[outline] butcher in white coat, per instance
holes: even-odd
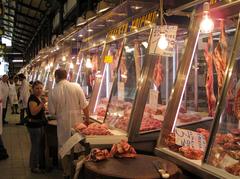
[[[85,116],[85,121],[88,125],[89,120],[89,116],[88,103],[86,99],[83,91],[81,87],[76,83],[72,83],[66,80],[67,76],[67,71],[63,69],[59,69],[55,71],[55,78],[56,84],[54,88],[49,95],[48,107],[50,114],[56,115],[57,123],[57,129],[58,141],[59,149],[71,136],[71,128],[78,122],[83,122],[83,119],[81,115],[82,110]],[[70,155],[66,155],[62,160],[62,164],[64,172],[64,177],[69,179],[71,171],[70,159]]]
[[[17,125],[24,125],[24,118],[25,112],[27,108],[28,103],[28,99],[30,95],[30,92],[29,83],[28,83],[24,74],[19,74],[18,76],[19,80],[21,83],[20,90],[19,88],[20,94],[19,98],[20,112],[20,123],[17,123]]]
[[[0,91],[2,98],[2,118],[3,124],[9,123],[5,120],[5,119],[7,111],[7,106],[9,105],[7,105],[9,93],[9,92],[8,76],[7,75],[3,75],[2,80],[1,82],[0,80]]]
[[[8,155],[6,150],[3,144],[2,137],[2,122],[0,122],[0,160],[3,160],[8,158]],[[2,104],[3,100],[2,102],[3,97],[1,92],[0,94],[0,121],[2,121],[2,109],[3,103]]]

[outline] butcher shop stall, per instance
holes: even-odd
[[[239,143],[239,99],[239,64],[240,47],[239,49],[240,37],[239,10],[240,4],[239,0],[238,1],[217,3],[213,2],[209,3],[200,4],[201,8],[196,10],[192,15],[188,31],[188,35],[183,54],[181,58],[176,79],[171,92],[164,116],[164,120],[158,143],[155,149],[155,153],[160,156],[175,163],[185,169],[203,178],[239,178],[240,174],[240,170],[239,154],[240,150]],[[176,13],[182,13],[177,11],[172,10]]]
[[[157,20],[159,6],[156,2],[134,1],[125,1],[123,3],[87,25],[75,36],[84,37],[82,31],[86,29],[90,35],[85,41],[88,41],[98,35],[105,34],[104,44],[98,46],[98,41],[94,42],[96,48],[88,48],[93,55],[95,51],[103,53],[97,56],[99,60],[98,63],[96,57],[87,58],[86,60],[90,60],[92,64],[91,73],[95,73],[93,89],[89,104],[91,121],[96,122],[92,125],[108,127],[110,132],[106,132],[102,134],[102,130],[92,133],[90,129],[83,132],[88,138],[93,138],[97,135],[95,143],[101,144],[110,144],[120,139],[133,140],[129,142],[134,142],[136,135],[140,138],[144,138],[151,141],[151,145],[147,146],[144,140],[140,140],[141,146],[145,146],[142,150],[152,151],[158,136],[163,117],[154,113],[154,118],[148,117],[141,122],[141,118],[135,115],[144,110],[144,105],[147,100],[140,102],[135,102],[141,98],[148,98],[149,90],[145,90],[146,83],[150,83],[151,87],[151,99],[147,104],[149,111],[156,109],[158,104],[167,104],[171,88],[176,74],[178,63],[181,53],[183,43],[179,42],[174,49],[169,58],[163,59],[158,55],[154,56],[148,54],[148,46],[153,28]],[[80,59],[86,57],[84,47],[78,54]],[[162,98],[157,101],[153,99],[159,91],[162,92]],[[145,136],[145,134],[155,132],[154,138]],[[159,105],[161,109],[164,108],[164,105]],[[99,34],[94,33],[97,29]],[[78,126],[82,129],[82,124]],[[107,134],[111,136],[101,136]],[[163,75],[166,76],[163,81]],[[153,77],[154,83],[151,83]],[[143,89],[146,94],[142,93]],[[141,130],[141,137],[139,132]]]

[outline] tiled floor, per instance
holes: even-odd
[[[30,173],[29,164],[30,142],[27,130],[25,126],[18,126],[14,124],[18,122],[19,116],[20,115],[14,115],[8,114],[7,117],[8,122],[9,120],[9,124],[5,125],[3,129],[3,141],[9,155],[9,159],[0,161],[0,179],[57,179],[62,178],[61,173],[61,171],[55,169],[49,173],[45,174],[34,174]]]

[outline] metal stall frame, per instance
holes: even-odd
[[[224,77],[225,76],[223,89],[221,93],[221,97],[219,101],[218,100],[218,105],[216,109],[216,113],[214,118],[214,122],[211,129],[211,134],[209,138],[208,145],[208,146],[206,150],[203,162],[203,168],[207,170],[210,170],[220,177],[236,179],[240,177],[238,176],[234,176],[226,172],[225,172],[221,169],[213,166],[207,163],[208,158],[213,147],[214,143],[218,130],[219,124],[225,110],[226,99],[228,90],[235,65],[236,64],[237,52],[239,51],[240,43],[240,13],[239,15],[238,22],[236,31],[234,39],[233,47],[230,54],[230,60],[227,66]]]

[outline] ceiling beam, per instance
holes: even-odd
[[[27,23],[23,21],[16,20],[16,21],[15,23],[13,19],[13,21],[9,19],[2,18],[3,21],[4,19],[4,21],[13,23],[20,24],[27,26],[33,29],[36,29],[38,27],[36,26],[35,26],[32,24]],[[14,16],[13,15],[13,17],[14,17]]]
[[[17,4],[23,7],[36,11],[40,13],[44,13],[44,11],[39,9],[39,8],[34,7],[30,5],[28,5],[24,3],[19,1],[18,3],[17,1]]]
[[[30,16],[20,12],[17,12],[15,8],[11,7],[8,9],[12,8],[12,10],[15,10],[15,15],[19,15],[23,17],[28,18],[32,20],[37,22],[38,24],[40,21],[40,19]],[[15,16],[9,13],[5,13],[6,16],[15,17]]]
[[[20,41],[19,41],[16,39],[12,39],[13,37],[9,35],[5,35],[7,34],[3,35],[6,37],[10,37],[13,43],[14,42],[24,45],[22,46],[25,47],[26,45],[26,43],[24,43]]]
[[[3,25],[8,27],[21,30],[27,32],[31,34],[35,32],[33,31],[31,31],[27,29],[20,27],[16,25],[15,26],[11,26],[10,24],[3,23]]]
[[[11,40],[13,41],[13,40],[16,40],[16,39],[23,40],[24,42],[18,41],[24,44],[25,46],[29,40],[29,39],[27,39],[17,36],[13,34],[12,36],[5,34],[4,35],[12,38]],[[16,39],[13,39],[15,37]],[[10,30],[9,32],[11,32]],[[24,42],[26,42],[24,43]],[[8,30],[7,30],[8,31]]]
[[[16,34],[14,32],[8,29],[5,29],[6,32],[9,32],[12,33],[13,36],[15,36],[15,37],[20,37],[21,38],[20,36],[23,36],[27,38],[22,38],[22,40],[29,40],[32,37],[26,36],[25,34],[22,34],[23,33],[17,32],[18,34]],[[19,36],[19,35],[21,35]]]

